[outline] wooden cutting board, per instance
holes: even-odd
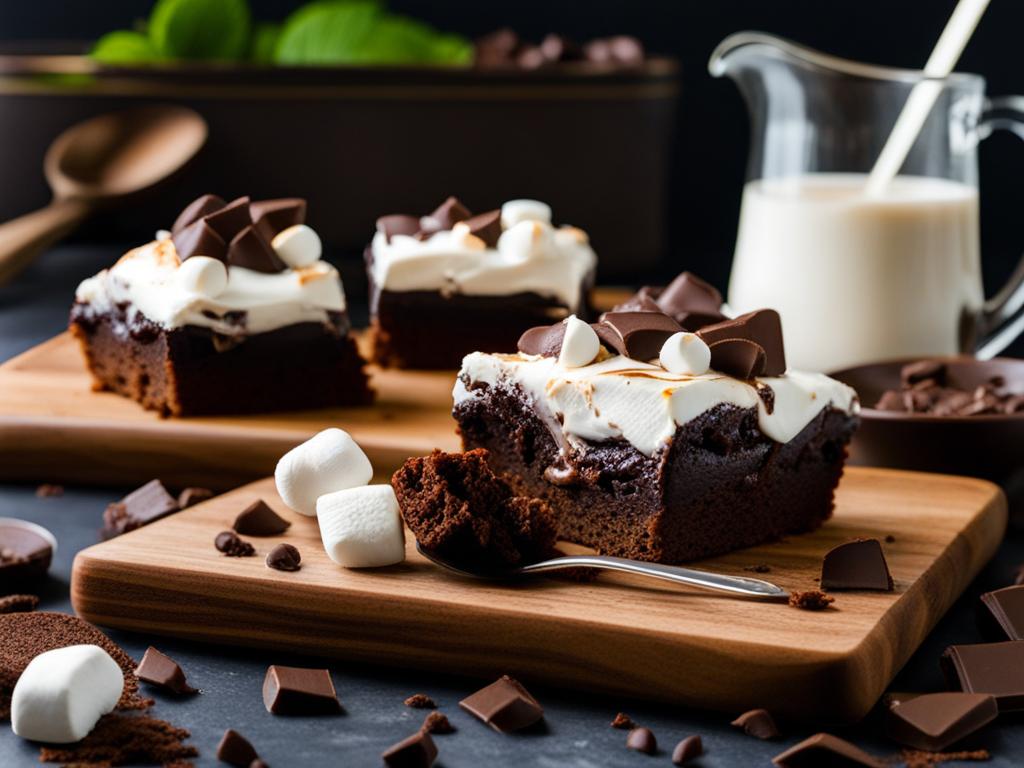
[[[977,479],[850,467],[839,489],[835,517],[817,532],[701,562],[696,566],[743,576],[746,567],[768,564],[767,578],[790,590],[814,589],[824,551],[853,537],[895,537],[883,545],[896,586],[894,593],[838,593],[832,610],[810,613],[778,603],[756,602],[608,573],[589,585],[545,578],[509,586],[451,576],[417,554],[408,540],[406,563],[389,568],[357,571],[334,566],[322,551],[315,520],[287,511],[270,480],[259,481],[126,535],[80,552],[74,563],[71,592],[75,611],[96,624],[231,645],[255,646],[492,678],[506,672],[526,681],[605,691],[736,713],[752,707],[767,707],[779,715],[828,720],[857,720],[869,710],[895,674],[999,545],[1006,523],[1006,500],[996,486]],[[294,523],[285,536],[253,540],[259,556],[232,560],[217,553],[212,541],[246,505],[260,497]],[[266,568],[263,557],[277,541],[289,541],[301,550],[303,568],[286,574]]]

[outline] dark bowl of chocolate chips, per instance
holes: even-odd
[[[855,389],[860,397],[862,423],[851,445],[851,463],[981,477],[1001,484],[1008,494],[1024,497],[1024,360],[1001,358],[985,361],[963,356],[910,360],[900,360],[864,365],[830,374]]]

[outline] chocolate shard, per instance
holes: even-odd
[[[678,743],[674,749],[672,755],[672,764],[679,766],[684,765],[703,755],[703,749],[702,740],[699,735],[692,735],[685,738]]]
[[[232,527],[238,534],[254,536],[272,536],[284,533],[292,524],[280,516],[262,499],[258,499],[250,504],[241,512],[236,517]]]
[[[781,376],[786,372],[786,365],[780,316],[774,310],[763,309],[747,313],[736,318],[727,320],[700,328],[697,333],[712,349],[711,368],[730,374],[732,372],[720,366],[731,362],[736,353],[727,346],[722,345],[719,349],[720,360],[716,363],[715,345],[720,342],[737,339],[743,340],[760,346],[764,351],[764,369],[754,372],[753,376]]]
[[[179,495],[177,500],[180,509],[184,509],[208,500],[212,498],[215,494],[211,489],[200,487],[186,487]]]
[[[718,290],[689,271],[680,274],[659,294],[656,301],[662,311],[676,318],[693,313],[708,316],[721,316],[722,296]]]
[[[887,764],[865,752],[849,742],[826,733],[820,733],[808,738],[773,758],[772,762],[781,768],[846,768],[885,768]]]
[[[641,752],[645,754],[652,755],[657,752],[657,742],[654,733],[649,728],[643,727],[638,727],[631,730],[628,735],[626,743],[627,748]]]
[[[637,725],[630,716],[622,712],[618,712],[610,723],[610,727],[618,729],[631,730],[637,727]]]
[[[195,694],[198,690],[188,685],[184,672],[176,662],[152,646],[149,646],[135,672],[139,679],[149,683],[166,689],[177,694]]]
[[[891,707],[886,716],[886,734],[895,741],[915,749],[937,752],[943,750],[980,729],[998,716],[998,706],[992,695],[955,692],[944,692],[918,696]]]
[[[267,556],[265,561],[267,566],[276,570],[287,571],[296,571],[300,569],[301,565],[301,556],[299,550],[291,544],[281,543],[271,549]]]
[[[437,748],[429,733],[422,729],[387,749],[382,755],[383,763],[390,768],[430,768],[436,759],[438,754]]]
[[[183,261],[193,256],[201,255],[224,261],[227,253],[227,245],[221,236],[207,224],[205,220],[199,219],[171,236],[179,259]]]
[[[1012,586],[983,594],[980,599],[978,617],[979,625],[983,635],[988,638],[995,639],[1024,640],[1024,586]]]
[[[263,273],[277,273],[287,269],[287,265],[283,262],[270,245],[256,230],[253,226],[246,226],[234,236],[228,247],[227,254],[227,262],[229,266],[239,267]]]
[[[156,520],[178,511],[179,507],[176,499],[171,496],[159,480],[155,479],[133,491],[118,502],[108,505],[103,515],[104,525],[102,531],[103,538],[109,539],[148,524]]]
[[[879,539],[870,539],[858,539],[841,544],[826,553],[823,559],[820,584],[823,589],[832,590],[871,590],[892,591],[893,583]]]
[[[1024,710],[1024,639],[995,643],[949,646],[943,654],[940,661],[945,676],[950,687],[969,693],[989,694],[995,698],[1001,712],[1018,711]]]
[[[757,708],[744,713],[731,722],[732,726],[742,729],[747,735],[764,740],[771,740],[779,737],[780,733],[771,714],[763,708]]]
[[[435,231],[444,230],[451,230],[455,224],[470,218],[473,214],[456,198],[450,195],[441,205],[425,218],[431,220],[428,224],[432,225],[422,228]]]
[[[335,714],[341,712],[341,705],[337,698],[330,673],[327,669],[310,669],[273,665],[268,668],[263,685],[263,698],[266,709],[274,715],[298,715]]]
[[[546,357],[559,357],[566,330],[565,324],[560,322],[549,326],[540,326],[529,329],[522,334],[518,342],[517,347],[520,352],[531,355],[538,355]]]
[[[543,709],[539,704],[517,680],[505,675],[495,682],[483,688],[460,702],[461,707],[499,732],[511,732],[526,728],[543,719]]]
[[[220,209],[207,215],[203,219],[225,242],[229,242],[242,230],[252,224],[249,208],[250,200],[249,196],[244,196],[230,202]]]
[[[379,217],[376,222],[376,229],[385,235],[386,239],[389,243],[394,235],[415,236],[420,229],[420,222],[419,218],[413,216],[401,214],[396,214]]]
[[[263,238],[270,244],[278,233],[290,227],[305,223],[307,210],[307,201],[301,198],[281,198],[262,201],[250,202],[249,207],[249,212],[253,225]]]
[[[481,239],[488,248],[495,248],[502,232],[501,225],[501,210],[494,210],[473,216],[462,223],[468,227],[471,234]]]
[[[417,693],[407,697],[404,701],[404,705],[411,708],[432,709],[436,709],[436,704],[430,696],[421,693]]]
[[[429,733],[445,735],[455,732],[455,728],[451,724],[446,715],[438,711],[432,711],[427,714],[420,729]]]
[[[218,534],[215,538],[214,544],[217,550],[230,557],[246,557],[255,555],[255,550],[252,544],[241,539],[237,535],[234,531],[225,531]]]
[[[726,339],[709,344],[711,359],[710,368],[737,378],[748,380],[764,375],[766,364],[766,354],[764,348],[755,342],[745,339]]]
[[[612,311],[619,312],[654,312],[665,313],[656,301],[655,297],[657,289],[648,286],[644,286],[638,290],[635,294],[624,302],[614,307]]]
[[[224,733],[216,751],[216,755],[219,760],[237,768],[250,768],[251,764],[258,759],[257,753],[249,741],[235,730],[229,729]]]
[[[175,235],[196,221],[224,207],[227,203],[220,197],[213,194],[205,194],[191,202],[177,217],[171,229],[172,235]]]
[[[681,326],[668,315],[651,312],[613,312],[604,313],[599,323],[592,326],[603,343],[616,350],[620,354],[637,361],[649,361],[658,358],[661,348],[670,336],[682,330]]]

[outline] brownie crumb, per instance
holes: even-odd
[[[189,731],[148,715],[127,715],[110,714],[101,718],[94,729],[81,741],[71,745],[43,747],[40,752],[40,762],[46,762],[101,767],[134,764],[157,764],[181,766],[192,765],[186,760],[199,756],[196,747],[182,743],[191,736]]]
[[[835,599],[820,590],[809,590],[807,591],[795,591],[790,594],[789,601],[789,605],[804,610],[819,611],[827,609],[833,604]]]
[[[215,538],[215,545],[216,549],[229,557],[242,557],[253,556],[255,553],[255,549],[252,544],[241,539],[232,531],[225,531],[218,534]]]
[[[932,752],[912,750],[903,750],[899,756],[899,760],[905,763],[906,768],[926,768],[937,764],[954,761],[987,761],[991,759],[990,751],[983,749],[969,751],[951,752]]]
[[[49,498],[64,496],[64,487],[57,484],[41,484],[36,488],[35,495],[40,498]]]
[[[404,704],[406,707],[422,709],[436,709],[436,704],[433,699],[425,694],[417,693],[405,699]]]
[[[421,731],[433,734],[445,735],[455,732],[455,728],[444,714],[438,711],[431,711],[426,717],[421,727]]]
[[[891,534],[889,534],[884,537],[884,541],[887,543],[893,543],[896,541],[896,537]]]
[[[637,727],[637,724],[626,714],[622,712],[618,712],[610,724],[610,727],[618,729],[631,730]]]
[[[761,574],[770,572],[771,568],[769,565],[761,563],[763,564],[758,564],[744,567],[744,570],[750,572],[761,573]]]
[[[22,613],[34,611],[39,602],[39,598],[35,595],[21,594],[14,594],[0,597],[0,614],[18,613]]]

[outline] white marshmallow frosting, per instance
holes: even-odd
[[[727,403],[743,408],[757,407],[760,431],[777,442],[789,442],[828,405],[852,415],[860,409],[853,389],[822,374],[791,371],[780,377],[757,378],[758,385],[770,387],[774,394],[774,404],[770,413],[754,384],[712,371],[702,374],[674,374],[657,365],[637,361],[621,356],[612,356],[586,366],[574,368],[563,366],[555,358],[516,354],[488,354],[476,352],[465,356],[453,394],[456,406],[483,394],[474,384],[481,384],[520,391],[530,398],[542,419],[572,446],[584,450],[587,443],[622,438],[646,455],[653,456],[671,441],[677,428],[717,405]]]
[[[159,236],[155,241],[129,251],[113,266],[82,282],[76,292],[76,300],[100,311],[108,311],[116,305],[127,303],[153,322],[168,329],[189,325],[206,327],[225,335],[261,333],[300,322],[329,322],[329,312],[343,312],[346,304],[338,271],[327,262],[318,260],[306,266],[271,274],[233,266],[226,268],[226,279],[215,260],[197,256],[180,262],[171,239]],[[246,312],[246,321],[241,327],[223,316],[232,312]]]
[[[553,227],[550,221],[550,208],[536,201],[519,200],[506,203],[502,210],[503,231],[495,248],[487,248],[483,241],[458,224],[451,230],[440,231],[423,240],[404,235],[394,235],[389,239],[380,231],[373,238],[371,272],[375,292],[429,290],[472,295],[505,295],[521,292],[532,292],[558,300],[567,306],[570,314],[577,312],[584,299],[581,284],[597,263],[585,232],[573,227]]]

